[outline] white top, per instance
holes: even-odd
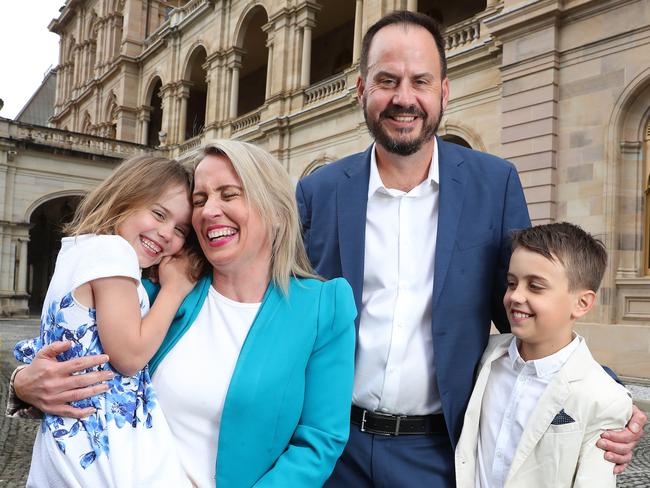
[[[116,276],[129,277],[137,282],[137,289],[142,315],[146,314],[149,309],[149,301],[148,296],[141,282],[141,271],[135,251],[128,242],[118,235],[103,235],[85,234],[80,236],[64,237],[61,241],[61,248],[57,257],[54,273],[49,284],[44,303],[48,304],[84,284],[97,279]],[[87,310],[85,306],[78,304],[83,308]],[[47,312],[44,307],[43,313]]]
[[[408,192],[386,188],[379,175],[374,146],[371,155],[365,239],[364,279],[356,357],[353,397],[353,404],[366,409],[394,414],[421,415],[441,412],[441,404],[436,384],[433,358],[432,319],[432,299],[439,198],[438,150],[436,141],[427,179]]]
[[[576,335],[572,342],[554,354],[537,360],[524,361],[519,354],[516,336],[512,339],[507,353],[493,362],[482,402],[479,426],[476,483],[476,488],[499,488],[504,486],[513,459],[526,424],[545,389],[549,383],[566,362],[579,345],[582,338]]]
[[[159,406],[146,368],[131,377],[123,376],[116,371],[113,379],[108,382],[109,391],[72,404],[79,407],[94,406],[97,412],[81,420],[45,415],[35,441],[27,486],[106,487],[189,487],[190,483],[183,471],[175,451],[172,435]],[[141,313],[146,313],[149,308],[148,297],[140,281],[140,271],[136,253],[129,243],[118,235],[88,235],[64,238],[43,307],[40,337],[35,341],[24,341],[15,347],[16,357],[28,362],[41,347],[57,340],[69,340],[73,342],[71,349],[62,354],[64,360],[103,353],[97,328],[96,311],[85,306],[75,299],[74,292],[80,285],[96,279],[115,276],[128,277],[136,281]],[[108,369],[107,364],[94,369]]]
[[[177,449],[184,469],[194,484],[200,488],[213,488],[215,483],[217,454],[221,415],[229,385],[241,349],[261,304],[240,303],[226,298],[211,287],[204,303],[193,324],[161,362],[156,371],[153,380],[161,404],[175,439]]]

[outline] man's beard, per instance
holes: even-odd
[[[366,123],[369,130],[376,142],[390,152],[402,156],[409,156],[419,151],[422,145],[430,141],[435,136],[440,122],[443,115],[442,103],[440,107],[439,116],[436,120],[429,121],[427,113],[412,105],[408,107],[404,107],[392,104],[379,114],[378,120],[373,120],[369,118],[367,110],[367,101],[365,96],[363,99],[363,110]],[[395,115],[414,115],[420,118],[423,122],[422,128],[418,137],[408,140],[400,140],[391,138],[381,125],[382,120],[393,117]]]

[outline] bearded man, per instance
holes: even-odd
[[[434,136],[449,98],[444,43],[437,24],[425,15],[404,11],[389,14],[370,27],[363,40],[357,92],[374,143],[367,150],[323,167],[298,182],[297,194],[308,255],[316,271],[326,278],[345,277],[352,285],[358,310],[356,364],[349,442],[328,483],[327,487],[454,487],[454,448],[460,435],[464,413],[472,390],[475,369],[486,345],[492,320],[500,331],[510,331],[502,303],[510,254],[510,231],[531,226],[525,200],[515,166],[503,159],[442,141]],[[615,462],[626,463],[639,434],[627,430],[609,446]],[[637,409],[633,422],[642,426],[646,419]]]

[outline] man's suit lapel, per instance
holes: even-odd
[[[370,156],[373,146],[369,147],[361,157],[355,160],[344,170],[346,178],[341,179],[337,187],[337,199],[338,229],[342,274],[349,282],[354,292],[355,302],[358,310],[361,310],[361,303],[363,283],[365,239],[366,217],[370,168]],[[356,322],[358,328],[358,315]]]
[[[465,192],[466,175],[462,168],[463,158],[457,151],[453,150],[453,146],[445,143],[438,137],[437,142],[439,166],[439,202],[438,225],[434,271],[434,282],[432,302],[432,307],[435,308],[441,293],[453,251],[456,240]]]

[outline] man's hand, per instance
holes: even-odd
[[[72,342],[54,342],[39,351],[32,363],[18,372],[14,379],[14,385],[16,396],[21,400],[46,413],[61,416],[75,418],[82,418],[94,413],[94,408],[78,408],[71,406],[69,402],[85,399],[107,391],[109,387],[104,382],[111,379],[114,374],[110,371],[98,371],[82,374],[73,374],[106,363],[109,359],[107,355],[87,356],[59,362],[55,356],[71,348]]]
[[[623,472],[632,458],[632,452],[635,447],[644,434],[643,429],[647,421],[647,417],[637,406],[633,406],[632,415],[625,429],[621,431],[606,431],[601,435],[601,439],[597,442],[597,446],[606,451],[604,455],[607,460],[615,464],[614,473],[619,474]]]

